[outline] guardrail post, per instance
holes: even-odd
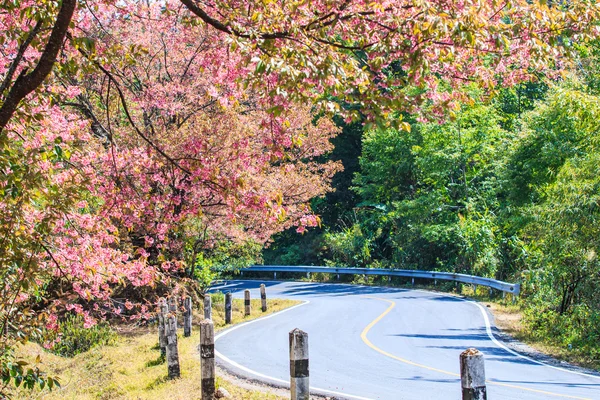
[[[166,327],[167,344],[166,351],[166,355],[168,371],[168,378],[172,379],[180,377],[180,368],[178,352],[177,333],[177,318],[175,313],[169,312],[165,323]]]
[[[411,281],[411,285],[414,286],[414,278],[412,278]]]
[[[437,286],[437,279],[434,279],[434,286]]]
[[[203,304],[204,318],[207,319],[212,320],[212,300],[209,294],[205,294],[205,296],[203,300]]]
[[[474,286],[474,293],[475,297],[477,294],[477,290],[478,286],[476,283]]]
[[[274,272],[274,280],[278,279],[277,278],[277,272]]]
[[[309,365],[308,342],[308,334],[297,328],[289,333],[290,370],[290,382],[291,400],[309,400],[310,396],[309,383]]]
[[[485,377],[484,356],[482,352],[474,348],[469,348],[460,354],[461,388],[462,386],[462,400],[487,400]]]
[[[267,310],[267,305],[266,288],[265,284],[261,284],[260,287],[261,307],[262,312],[266,312]]]
[[[215,357],[214,342],[214,326],[212,320],[208,319],[204,319],[200,324],[200,346],[201,368],[201,386],[202,400],[212,400],[215,393]]]
[[[306,277],[307,275],[307,279],[310,279],[310,272],[307,272]]]
[[[168,303],[169,305],[169,312],[175,315],[175,332],[177,329],[177,316],[178,306],[177,297],[175,296],[171,296]]]
[[[167,341],[166,334],[166,328],[165,324],[168,311],[168,307],[166,299],[160,298],[158,301],[158,325],[159,345],[161,356],[165,356],[166,354]]]
[[[232,294],[228,292],[225,296],[225,323],[227,324],[231,324],[232,318]]]
[[[184,337],[188,337],[191,336],[192,324],[192,301],[190,296],[186,296],[184,300],[184,333]]]
[[[251,299],[250,290],[246,289],[244,292],[244,314],[245,316],[249,316],[251,313]]]
[[[340,275],[338,274],[336,274],[336,280],[339,281],[340,279]]]

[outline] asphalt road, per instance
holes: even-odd
[[[570,371],[539,363],[513,352],[495,339],[486,310],[475,302],[419,290],[296,282],[254,281],[231,281],[215,290],[230,291],[237,297],[243,297],[243,289],[251,289],[253,298],[259,298],[259,283],[266,284],[268,297],[297,299],[305,303],[276,314],[236,326],[217,335],[216,348],[219,363],[233,373],[251,379],[281,385],[289,383],[289,363],[288,332],[296,327],[309,334],[310,382],[315,391],[338,398],[355,399],[426,399],[437,400],[460,399],[459,354],[469,347],[475,347],[485,354],[488,399],[600,399],[600,377]]]

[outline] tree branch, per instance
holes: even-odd
[[[31,73],[22,73],[17,79],[13,85],[0,109],[0,133],[3,131],[15,112],[21,100],[39,87],[51,71],[68,30],[69,25],[72,19],[77,4],[77,0],[63,0],[51,33],[45,48],[41,55],[37,65]]]

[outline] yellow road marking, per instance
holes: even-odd
[[[364,297],[390,303],[390,306],[380,315],[364,328],[360,336],[365,344],[374,350],[388,357],[409,365],[416,366],[416,367],[460,378],[460,375],[452,372],[443,370],[417,363],[399,357],[383,350],[376,346],[368,339],[367,335],[370,330],[388,314],[389,314],[396,304],[391,300],[367,296]],[[508,384],[486,380],[486,383],[493,385],[506,387],[558,397],[581,400],[592,400],[592,399],[555,393]]]

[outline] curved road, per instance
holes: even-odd
[[[243,289],[251,289],[253,298],[259,298],[258,288],[262,282],[266,285],[268,298],[286,298],[304,301],[303,304],[273,315],[236,326],[217,335],[216,349],[219,363],[234,373],[252,379],[282,385],[289,383],[288,332],[296,327],[309,334],[310,375],[311,388],[326,395],[347,399],[420,399],[443,400],[460,398],[459,353],[470,347],[475,347],[485,353],[488,399],[600,399],[600,377],[566,370],[542,364],[511,351],[494,339],[486,310],[478,304],[454,297],[423,291],[392,288],[294,282],[256,281],[231,281],[212,289],[233,292],[235,297],[243,297]]]

